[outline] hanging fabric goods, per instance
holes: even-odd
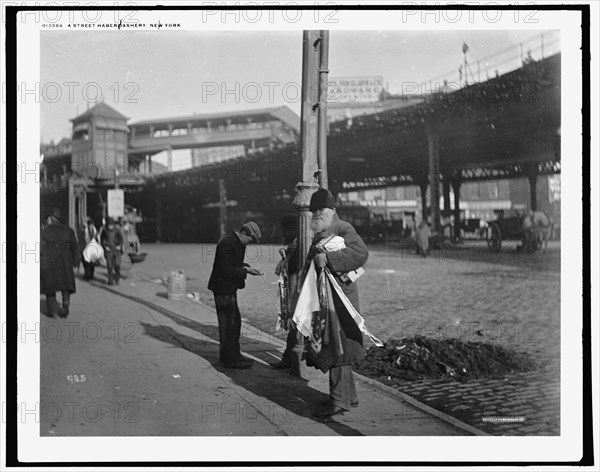
[[[364,318],[359,314],[345,294],[329,270],[330,269],[325,268],[328,277],[332,285],[348,311],[363,334],[369,337],[374,344],[379,347],[383,347],[383,342],[370,333],[365,324]]]
[[[320,312],[320,300],[316,272],[314,265],[314,261],[311,261],[301,290],[296,309],[292,318],[298,329],[304,336],[309,337],[312,341],[314,336],[313,329],[313,312]],[[383,347],[383,342],[370,333],[363,318],[354,307],[341,288],[328,268],[323,268],[335,292],[344,305],[362,333],[369,337],[374,344],[379,347]]]
[[[316,272],[314,266],[314,261],[311,261],[298,300],[294,314],[292,319],[296,325],[299,332],[304,336],[312,338],[312,316],[313,312],[319,311],[320,307],[317,286],[317,281]]]

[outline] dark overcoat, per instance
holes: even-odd
[[[236,293],[238,289],[244,289],[248,264],[244,263],[245,252],[246,248],[241,242],[235,231],[224,237],[217,245],[216,250],[212,273],[209,280],[208,289],[218,294],[232,294]]]
[[[41,280],[40,289],[40,293],[47,294],[51,294],[61,291],[68,291],[72,293],[76,292],[74,269],[80,263],[80,253],[76,236],[72,229],[59,223],[48,225],[41,233],[40,246],[40,274]]]
[[[357,269],[365,264],[368,258],[368,250],[362,239],[351,224],[341,219],[335,214],[334,219],[328,230],[318,235],[318,239],[332,235],[343,237],[346,248],[340,250],[327,253],[327,265],[345,294],[360,314],[359,294],[357,282],[347,284],[339,278],[339,274]],[[342,342],[344,354],[335,361],[335,367],[356,363],[364,357],[363,338],[360,330],[338,296],[334,294],[334,303],[339,321],[342,328]]]

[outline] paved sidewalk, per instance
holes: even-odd
[[[482,434],[476,429],[428,408],[375,381],[358,376],[359,408],[327,420],[318,420],[313,416],[315,404],[327,398],[328,384],[326,375],[311,368],[311,378],[306,381],[269,367],[268,362],[278,359],[283,349],[282,340],[247,325],[243,327],[242,350],[257,361],[251,369],[227,371],[218,362],[218,332],[213,308],[189,300],[173,301],[167,299],[163,285],[125,279],[117,287],[108,287],[100,270],[99,281],[90,283],[77,279],[77,293],[72,297],[71,313],[67,319],[50,318],[41,314],[41,409],[40,432],[42,436],[195,435],[217,436],[334,435],[465,435]],[[44,301],[40,311],[45,312]]]

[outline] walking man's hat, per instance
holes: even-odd
[[[62,222],[62,215],[61,211],[57,208],[53,207],[50,211],[46,216],[46,218],[51,217],[52,217]]]

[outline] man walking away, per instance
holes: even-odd
[[[101,232],[101,240],[100,242],[104,249],[108,273],[108,284],[110,285],[119,284],[120,276],[120,267],[123,241],[123,237],[121,231],[116,226],[113,219],[109,217],[107,220],[106,228]]]
[[[60,211],[54,208],[46,218],[46,227],[41,231],[40,264],[41,293],[46,295],[48,314],[52,317],[57,315],[63,318],[68,316],[70,307],[70,295],[76,291],[74,268],[79,265],[79,250],[75,232],[62,224]],[[58,304],[56,297],[56,291],[61,291],[62,301],[62,308]]]
[[[237,290],[245,288],[245,280],[248,274],[256,276],[263,275],[262,271],[252,268],[244,262],[246,246],[250,244],[256,244],[260,241],[261,233],[259,226],[255,222],[249,221],[238,230],[224,237],[217,245],[213,268],[209,281],[208,288],[214,295],[219,327],[220,361],[225,367],[242,369],[251,367],[253,361],[241,354],[240,346],[241,324],[241,316],[237,302]]]

